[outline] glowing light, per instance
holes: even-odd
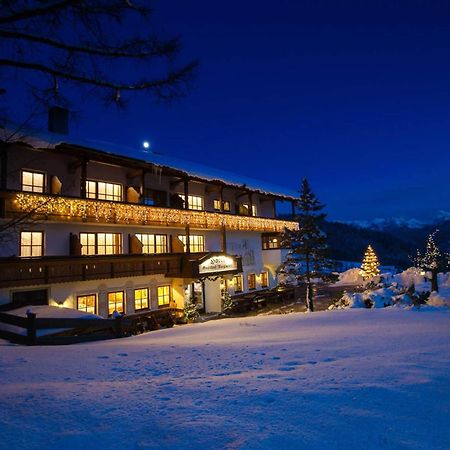
[[[150,147],[150,143],[148,141],[144,141],[142,145],[143,145],[144,149],[149,149]]]
[[[25,193],[14,194],[7,207],[9,211],[24,213],[34,212],[32,216],[36,219],[55,220],[65,220],[70,221],[77,220],[85,222],[108,223],[182,227],[189,225],[194,228],[213,229],[219,230],[223,227],[230,230],[276,232],[283,232],[285,228],[293,230],[298,229],[298,223],[294,222],[268,218],[245,216],[240,216],[202,211],[183,210],[107,201],[101,201],[89,199],[76,199],[57,196],[53,197],[44,195]]]

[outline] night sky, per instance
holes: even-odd
[[[330,218],[344,220],[403,216],[429,220],[441,209],[449,211],[450,183],[450,3],[442,1],[276,1],[168,1],[154,1],[156,28],[172,34],[181,34],[184,44],[182,60],[198,58],[201,64],[190,96],[169,105],[153,103],[145,94],[133,97],[124,113],[115,108],[105,109],[87,100],[78,105],[80,118],[72,127],[72,137],[90,138],[136,146],[147,138],[155,151],[200,162],[296,189],[304,176],[308,177],[313,189],[325,204]]]

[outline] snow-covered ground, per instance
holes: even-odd
[[[61,347],[20,347],[0,340],[0,449],[36,448],[55,449],[228,448],[367,449],[450,449],[450,344],[450,312],[449,308],[412,310],[386,308],[379,310],[346,310],[222,320],[173,328],[124,339]]]

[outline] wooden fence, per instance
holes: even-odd
[[[110,319],[92,318],[46,318],[36,317],[36,313],[28,312],[26,317],[17,316],[0,311],[0,323],[15,326],[25,331],[0,330],[0,337],[15,343],[29,345],[60,345],[91,341],[118,338],[153,330],[170,327],[181,320],[183,314],[183,310],[172,308],[168,309],[150,311],[129,315],[125,315]],[[56,332],[40,336],[39,330],[51,330]]]

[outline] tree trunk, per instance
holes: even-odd
[[[438,271],[437,269],[433,269],[432,271],[431,269],[431,289],[432,293],[434,291],[438,292]]]
[[[314,310],[313,295],[312,284],[310,278],[310,276],[309,255],[307,253],[305,258],[306,268],[306,301],[307,311],[309,312],[313,312]]]

